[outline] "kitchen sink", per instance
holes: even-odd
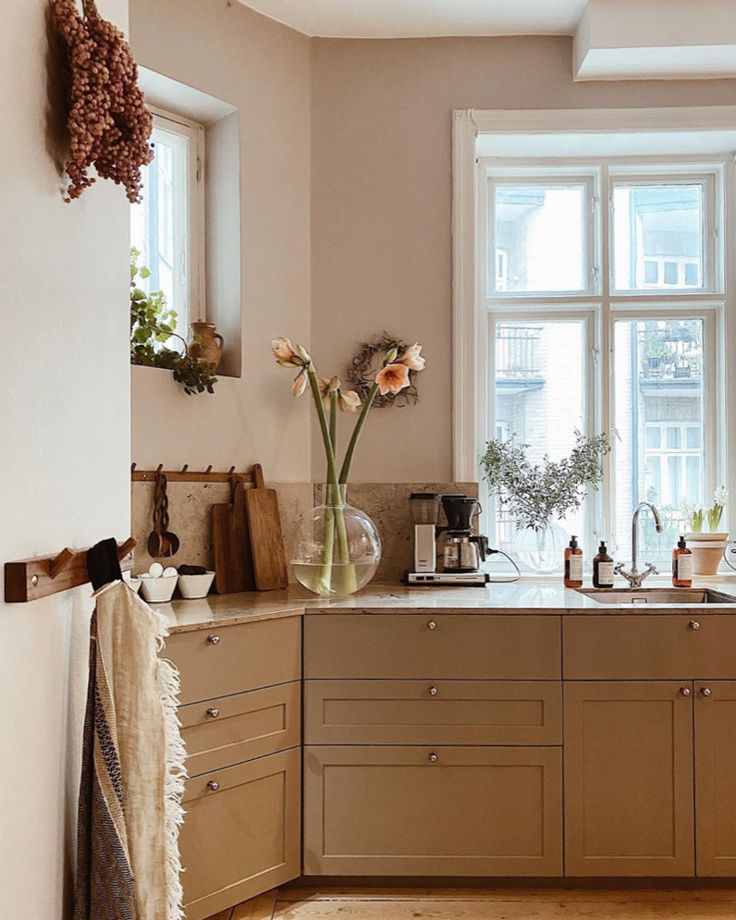
[[[632,589],[584,588],[575,590],[601,604],[614,605],[631,604],[629,605],[666,604],[675,606],[697,604],[709,604],[713,605],[736,604],[736,597],[721,592],[706,588],[655,588]]]

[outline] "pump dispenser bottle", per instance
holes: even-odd
[[[609,588],[613,587],[614,581],[614,561],[608,553],[605,541],[601,541],[597,555],[594,557],[592,565],[592,582],[594,587],[599,588]]]
[[[570,588],[578,588],[583,586],[583,553],[577,542],[577,537],[573,535],[568,547],[564,550],[564,586]]]
[[[687,547],[684,536],[680,536],[677,546],[674,549],[672,555],[672,580],[673,586],[680,588],[688,588],[692,586],[693,565],[692,564],[692,553]]]

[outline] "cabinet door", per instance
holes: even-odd
[[[200,920],[300,876],[300,750],[294,749],[207,774],[188,781],[184,800],[185,818],[180,840],[181,860],[185,869],[182,879],[187,920]]]
[[[561,757],[559,748],[379,747],[305,747],[305,875],[465,876],[556,876],[562,873],[561,820]]]
[[[697,874],[701,876],[735,876],[736,870],[736,681],[709,681],[696,684],[695,702]]]
[[[590,682],[565,682],[563,687],[564,705],[566,875],[573,876],[688,876],[694,873],[692,685],[672,682]]]

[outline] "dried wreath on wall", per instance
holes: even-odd
[[[152,117],[145,105],[138,83],[137,67],[130,47],[121,31],[111,23],[101,18],[93,0],[82,0],[82,14],[78,12],[76,0],[51,0],[51,9],[57,27],[66,47],[70,82],[67,124],[70,136],[70,152],[65,166],[68,180],[64,198],[68,202],[77,198],[97,180],[88,173],[93,165],[99,175],[124,186],[128,200],[133,203],[141,200],[141,168],[153,160],[153,149],[149,141],[153,126]]]
[[[360,348],[349,364],[345,375],[363,401],[367,398],[377,372],[381,369],[384,355],[395,347],[401,354],[409,347],[406,343],[384,331],[369,341],[360,343]],[[376,395],[372,407],[381,408],[396,406],[401,407],[415,405],[419,398],[416,386],[417,371],[409,370],[410,385],[396,394]]]

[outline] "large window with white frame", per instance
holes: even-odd
[[[168,307],[177,312],[176,332],[187,340],[190,321],[204,318],[205,295],[204,236],[204,126],[180,115],[153,108],[154,127],[151,139],[154,151],[153,161],[143,169],[142,201],[131,206],[131,248],[138,251],[137,265],[147,268],[150,274],[138,280],[148,292],[163,291]]]
[[[675,160],[668,157],[521,160],[479,159],[478,167],[480,247],[479,292],[487,320],[487,338],[481,350],[481,379],[486,381],[480,401],[478,442],[513,437],[527,445],[532,460],[558,459],[571,451],[576,430],[588,434],[609,432],[614,448],[606,462],[604,484],[561,526],[582,538],[590,560],[599,539],[607,539],[618,559],[629,559],[631,511],[640,500],[652,501],[662,511],[667,526],[661,535],[651,527],[642,527],[642,551],[651,562],[665,563],[683,523],[683,501],[701,503],[725,480],[725,367],[721,348],[728,295],[725,279],[725,159],[696,157]],[[520,535],[512,513],[495,507],[491,498],[485,525],[499,548],[515,553]]]

